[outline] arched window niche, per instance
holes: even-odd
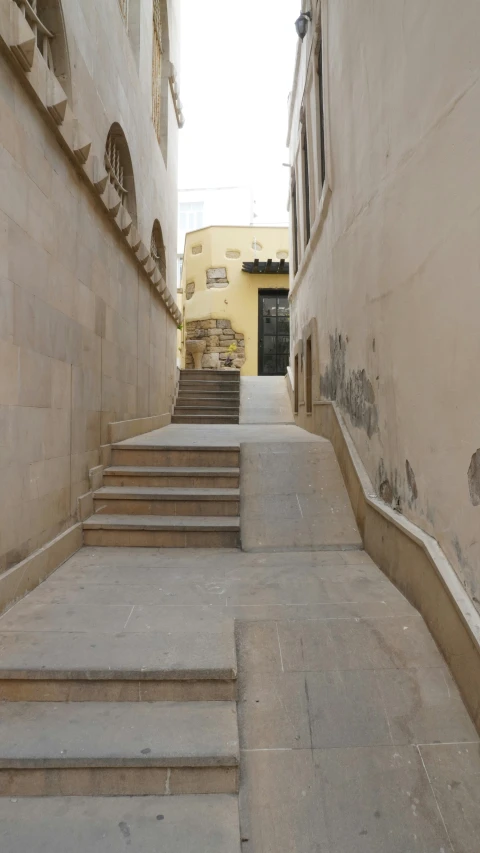
[[[111,183],[119,195],[123,204],[132,218],[132,222],[136,227],[137,221],[137,211],[133,167],[128,145],[123,131],[118,123],[113,123],[108,133],[105,150],[105,167]]]
[[[152,228],[151,243],[151,254],[155,261],[158,269],[165,282],[166,282],[166,257],[165,248],[162,231],[159,221],[156,219]]]
[[[68,98],[71,99],[71,82],[70,67],[62,6],[60,0],[15,0],[25,16],[36,37],[38,47],[51,71],[54,73]]]

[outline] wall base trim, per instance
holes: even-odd
[[[0,576],[0,612],[2,612],[35,588],[83,545],[83,538],[82,523],[74,525],[55,538]]]
[[[480,731],[480,616],[436,539],[395,511],[378,498],[337,405],[332,402],[314,402],[314,418],[295,418],[298,425],[327,439],[332,443],[339,463],[366,552],[420,613],[443,655],[456,681],[476,728]],[[293,394],[290,374],[287,374],[287,385],[291,398]]]
[[[144,433],[167,426],[171,423],[171,413],[163,413],[163,414],[117,422],[112,422],[108,424],[109,442],[113,444]]]

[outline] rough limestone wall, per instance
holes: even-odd
[[[202,369],[221,369],[226,367],[225,363],[229,355],[229,347],[234,342],[237,347],[231,367],[241,368],[245,362],[245,342],[243,333],[238,333],[232,328],[231,321],[226,319],[208,319],[188,322],[186,328],[187,340],[206,339],[206,348],[202,360]],[[186,368],[194,368],[193,356],[187,350],[186,359]]]

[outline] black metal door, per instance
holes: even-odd
[[[267,290],[259,292],[259,330],[258,375],[285,375],[289,360],[289,320],[290,314],[287,290]]]

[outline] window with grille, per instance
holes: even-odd
[[[126,24],[128,20],[128,0],[118,0],[120,10],[125,23]]]
[[[66,92],[70,94],[70,73],[67,48],[62,15],[60,0],[16,0],[17,4],[26,18],[35,35],[38,48],[49,68],[56,76]]]
[[[124,185],[125,171],[125,165],[120,148],[119,137],[114,134],[111,130],[107,139],[105,154],[105,167],[111,183],[115,188],[121,198],[122,204],[126,204],[128,192]]]
[[[152,230],[150,251],[157,265],[158,269],[164,280],[166,280],[166,256],[161,227],[157,219],[155,222]]]
[[[162,58],[163,54],[162,37],[162,18],[159,0],[154,0],[153,9],[153,47],[152,70],[152,117],[158,141],[160,142],[161,136],[161,112],[162,90]]]

